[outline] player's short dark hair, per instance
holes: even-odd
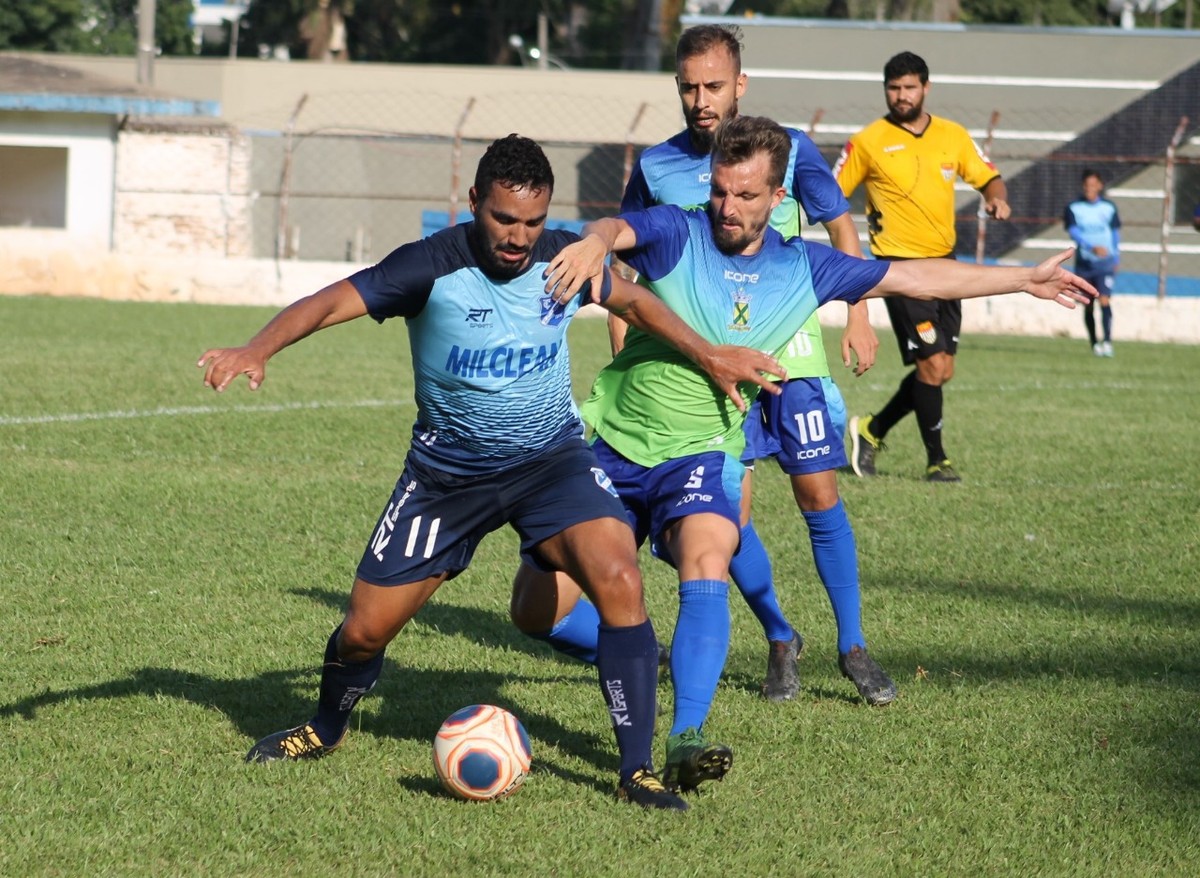
[[[928,83],[929,69],[924,59],[914,53],[906,51],[893,56],[885,65],[883,73],[885,83],[895,80],[907,75],[917,75],[922,84]]]
[[[735,26],[713,25],[698,25],[683,31],[677,43],[675,56],[677,69],[684,60],[704,54],[717,47],[724,47],[734,61],[737,74],[741,72],[741,30]]]
[[[1103,184],[1104,182],[1104,177],[1100,172],[1092,168],[1086,168],[1082,171],[1081,178],[1081,182],[1086,181],[1089,177],[1094,177]]]
[[[508,188],[527,188],[531,190],[548,189],[552,194],[554,185],[554,177],[549,161],[540,146],[533,140],[514,133],[496,140],[488,148],[478,163],[474,185],[477,200],[481,202],[486,198],[494,183],[499,183]]]
[[[770,175],[768,182],[772,189],[782,186],[786,172],[792,145],[790,136],[777,122],[764,117],[740,115],[719,125],[714,136],[712,151],[712,162],[723,164],[736,164],[751,160],[758,152],[767,152],[769,160]]]

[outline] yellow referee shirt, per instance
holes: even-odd
[[[979,191],[999,175],[961,125],[932,115],[926,129],[918,136],[885,117],[865,127],[847,142],[833,171],[845,195],[849,196],[860,184],[866,182],[866,207],[871,252],[878,257],[920,258],[952,255],[956,244],[954,183],[957,176]]]

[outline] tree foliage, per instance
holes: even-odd
[[[134,55],[137,47],[137,0],[37,0],[37,2],[8,2],[0,4],[0,49],[115,55]],[[191,0],[156,0],[156,42],[165,54],[189,54],[193,51],[189,19],[193,8]]]

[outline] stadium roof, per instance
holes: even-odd
[[[220,102],[178,98],[144,87],[127,85],[69,67],[52,64],[25,57],[0,53],[0,110],[145,116],[220,116]]]

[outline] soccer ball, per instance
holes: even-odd
[[[522,785],[531,765],[531,750],[526,732],[519,720],[510,712],[494,705],[474,705],[458,710],[448,717],[438,731],[433,744],[433,761],[438,776],[446,790],[456,797],[476,801],[490,801],[510,795]]]

